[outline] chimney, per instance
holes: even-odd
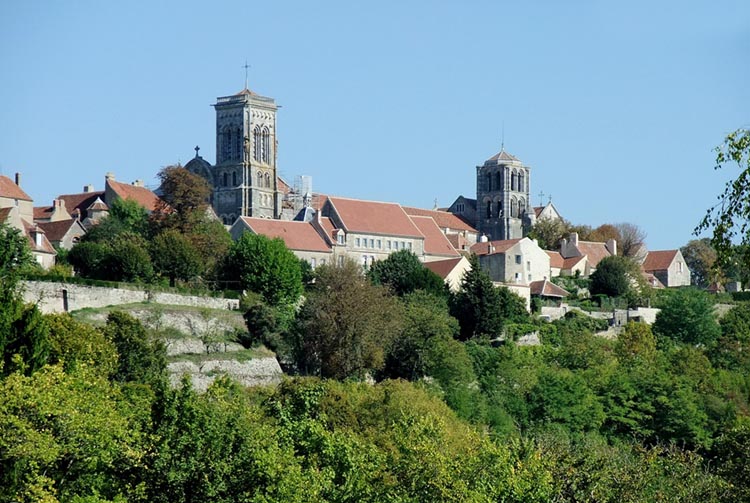
[[[113,172],[107,172],[105,176],[105,180],[110,181],[115,181],[115,176]]]
[[[496,251],[495,250],[494,246],[490,243],[488,243],[488,254],[492,254]]]
[[[144,181],[140,179],[136,179],[132,184],[133,186],[140,187],[144,187]],[[114,177],[113,178],[114,180]]]
[[[94,191],[93,185],[89,184],[88,185],[84,185],[83,190],[84,193],[89,193]]]
[[[53,205],[55,209],[66,210],[65,203],[65,201],[61,199],[54,199],[53,201]]]
[[[605,246],[611,254],[612,256],[617,255],[617,247],[616,240],[614,239],[610,239],[606,242]]]
[[[21,174],[18,172],[16,172],[15,175],[15,183],[19,188],[21,185]]]
[[[579,237],[577,232],[574,232],[570,234],[570,243],[574,246],[578,246]]]

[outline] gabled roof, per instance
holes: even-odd
[[[431,217],[441,229],[449,229],[461,231],[478,232],[475,228],[471,226],[459,217],[447,211],[433,210],[429,210],[404,206],[403,209],[409,216],[418,216]]]
[[[679,250],[662,250],[660,251],[649,251],[643,263],[642,268],[643,270],[648,272],[668,269],[674,260]]]
[[[520,242],[522,238],[517,239],[501,240],[475,243],[469,250],[479,256],[491,254],[490,251],[490,245],[493,249],[492,253],[503,253]]]
[[[611,255],[605,244],[600,242],[579,241],[577,246],[582,255],[586,255],[590,266],[595,268],[602,259]]]
[[[425,238],[424,243],[424,253],[430,255],[458,256],[459,254],[431,217],[423,216],[410,216],[411,219]]]
[[[584,255],[576,256],[563,259],[563,265],[562,269],[569,270],[576,266],[588,258]]]
[[[569,295],[567,291],[546,279],[538,281],[534,281],[529,284],[531,296],[532,295],[547,297],[552,297],[563,298]]]
[[[461,261],[463,257],[458,257],[444,260],[434,261],[424,263],[425,267],[433,272],[443,279],[446,279],[449,275]]]
[[[256,234],[260,234],[272,238],[281,238],[290,250],[325,252],[331,252],[331,248],[323,238],[315,229],[311,223],[307,222],[268,219],[249,217],[240,217],[241,221]]]
[[[400,206],[394,203],[368,201],[329,196],[328,202],[340,219],[346,232],[352,232],[390,236],[418,238],[423,237],[419,230]]]
[[[319,222],[326,235],[334,244],[337,240],[336,232],[337,230],[332,220],[328,217],[320,217]]]
[[[520,160],[514,156],[504,151],[504,149],[498,153],[493,156],[487,160],[487,162],[494,161],[507,161],[511,162],[513,161],[520,162]]]
[[[36,224],[44,231],[47,238],[50,242],[57,242],[62,241],[71,228],[75,226],[79,226],[83,232],[80,222],[74,219],[67,220],[62,220],[54,222],[45,222]]]
[[[27,194],[13,181],[9,178],[3,175],[0,175],[0,197],[4,197],[8,198],[28,201],[32,201],[32,198]]]
[[[110,179],[105,182],[114,192],[118,197],[124,200],[130,199],[136,202],[147,210],[152,211],[156,210],[160,200],[156,194],[147,188],[119,182]]]
[[[32,251],[36,252],[52,254],[56,254],[56,252],[44,233],[43,229],[37,224],[31,224],[22,219],[21,221],[30,246]],[[41,241],[41,245],[37,246],[35,239],[33,238],[31,234],[35,226],[38,226],[41,231],[42,236]]]
[[[550,259],[550,268],[557,268],[562,269],[564,266],[564,259],[560,253],[555,251],[544,250],[549,255]]]
[[[662,282],[653,274],[649,272],[643,271],[642,275],[646,280],[649,285],[654,288],[661,289],[665,288]]]
[[[104,191],[94,191],[90,192],[86,192],[75,194],[60,195],[56,198],[63,200],[66,208],[72,216],[76,217],[77,216],[81,219],[84,219],[86,210],[97,198],[104,197]]]
[[[48,218],[50,218],[51,214],[54,210],[54,206],[34,206],[33,209],[33,216],[34,220]]]
[[[102,198],[97,197],[91,205],[86,208],[87,211],[108,211],[109,207],[100,199]]]
[[[535,216],[538,217],[545,208],[545,206],[535,206],[533,208]]]

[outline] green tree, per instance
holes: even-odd
[[[2,223],[0,226],[0,293],[7,295],[15,292],[19,280],[24,269],[31,267],[34,262],[27,240],[20,231],[6,224]]]
[[[704,217],[693,232],[697,235],[703,231],[713,229],[711,242],[717,254],[717,266],[724,267],[730,262],[733,254],[733,245],[737,240],[744,245],[750,245],[750,228],[748,224],[750,217],[750,163],[750,129],[738,129],[727,136],[722,145],[715,149],[717,155],[715,169],[720,169],[732,164],[736,164],[740,171],[739,175],[733,180],[726,183],[724,190],[718,197],[719,201],[716,205],[708,209]],[[748,253],[745,257],[745,263],[750,262],[750,247],[747,247]]]
[[[103,278],[106,276],[105,267],[110,251],[109,245],[99,242],[81,242],[73,246],[68,255],[68,260],[80,276],[88,278]]]
[[[558,250],[561,240],[566,237],[569,231],[569,225],[564,219],[543,218],[536,221],[528,235],[529,238],[537,240],[538,244],[542,249],[549,250]]]
[[[615,346],[615,353],[619,360],[623,363],[629,364],[633,362],[652,362],[656,355],[656,340],[649,325],[644,323],[629,322],[618,336]]]
[[[207,181],[202,177],[189,171],[181,166],[167,166],[158,173],[161,194],[158,206],[151,216],[152,224],[157,228],[175,228],[185,233],[191,233],[194,226],[205,218],[211,192],[211,188]]]
[[[506,322],[522,322],[527,320],[528,316],[522,299],[504,287],[495,287],[486,272],[482,270],[475,254],[470,259],[471,269],[467,271],[462,279],[461,288],[453,297],[450,306],[450,312],[460,322],[460,338],[463,340],[482,335],[493,337],[500,335]]]
[[[241,289],[245,289],[262,295],[265,301],[271,306],[290,305],[297,302],[303,290],[300,266],[297,258],[285,245],[283,241],[279,238],[272,239],[262,235],[245,232],[230,248],[224,269],[224,276],[226,280],[239,279]]]
[[[412,251],[404,249],[391,254],[385,259],[374,263],[368,272],[368,276],[374,284],[388,286],[396,295],[402,296],[420,289],[436,295],[446,295],[446,287],[442,279],[424,266],[417,256]]]
[[[108,242],[112,240],[121,233],[126,232],[137,234],[142,236],[146,236],[148,229],[148,214],[147,210],[134,200],[117,198],[111,204],[108,215],[104,218],[96,225],[91,228],[82,238],[82,242]]]
[[[750,371],[750,304],[738,304],[723,315],[719,321],[721,333],[714,348],[709,354],[713,363],[719,367],[742,371]]]
[[[142,236],[129,232],[123,232],[115,237],[108,245],[109,249],[101,271],[106,279],[117,281],[139,281],[148,282],[153,278],[153,268],[148,250],[148,243]]]
[[[202,271],[201,257],[189,239],[178,231],[173,229],[167,229],[156,236],[149,245],[153,264],[156,272],[161,275],[169,278],[170,286],[175,286],[175,280],[188,281],[200,275]]]
[[[631,290],[632,286],[636,279],[633,272],[633,265],[628,259],[618,256],[610,256],[602,259],[598,264],[596,270],[592,273],[591,278],[590,291],[592,295],[605,295],[611,297],[618,297],[626,295]]]
[[[705,288],[717,279],[715,273],[714,267],[716,260],[716,253],[711,244],[708,238],[690,240],[686,245],[680,248],[680,250],[691,273],[691,284],[703,288]]]
[[[54,364],[61,363],[67,373],[83,367],[92,367],[98,369],[98,375],[110,376],[118,368],[118,358],[117,351],[113,343],[105,337],[102,330],[93,326],[76,320],[69,313],[53,314],[45,316],[50,333],[50,348],[49,363]]]
[[[3,312],[0,316],[11,319],[8,331],[0,336],[4,338],[2,346],[3,354],[2,372],[6,375],[12,372],[19,370],[26,375],[30,375],[46,364],[50,352],[49,328],[43,316],[36,306],[32,304],[23,304],[19,299],[13,298],[10,303],[0,307]]]
[[[151,341],[144,327],[137,319],[126,313],[118,311],[113,311],[108,315],[104,333],[108,340],[114,344],[118,355],[118,367],[112,378],[118,382],[132,382],[148,384],[160,389],[164,384],[166,373],[166,349],[161,341]]]
[[[668,296],[652,327],[654,333],[659,337],[663,337],[687,344],[699,344],[709,347],[713,347],[721,331],[714,314],[713,305],[708,295],[704,292],[692,289],[677,289]]]
[[[316,280],[298,314],[294,329],[290,333],[292,338],[293,358],[298,368],[305,374],[342,379],[350,377],[364,378],[367,373],[380,370],[384,364],[386,353],[395,334],[400,330],[401,316],[397,300],[389,294],[385,288],[373,285],[363,274],[360,266],[352,261],[346,261],[343,266],[323,265],[316,268]]]

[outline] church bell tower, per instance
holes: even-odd
[[[276,159],[277,155],[276,126],[277,105],[273,99],[256,94],[245,87],[241,92],[231,96],[219,97],[214,105],[216,113],[216,162],[213,168],[213,203],[215,211],[223,222],[231,224],[238,216],[248,216],[268,218],[278,218],[281,211],[281,200],[278,189]]]
[[[524,224],[528,221],[530,180],[530,167],[526,166],[517,158],[501,149],[499,153],[489,159],[481,166],[477,166],[477,229],[491,240],[505,240],[522,238],[524,234]]]

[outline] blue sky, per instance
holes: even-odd
[[[160,167],[191,159],[196,143],[205,159],[215,161],[214,98],[238,92],[244,85],[244,60],[250,63],[249,87],[282,105],[278,115],[279,171],[287,179],[310,174],[316,191],[423,207],[448,206],[458,195],[475,196],[475,166],[499,151],[504,124],[505,149],[532,167],[531,187],[535,206],[541,192],[552,195],[556,207],[571,222],[592,225],[628,221],[645,229],[650,250],[679,247],[691,239],[691,231],[735,171],[715,172],[713,148],[733,129],[750,126],[750,3],[744,0],[703,2],[503,1],[254,2],[171,2],[37,1],[6,0],[0,5],[0,171],[9,177],[20,170],[23,188],[40,204],[50,204],[56,194],[79,192],[85,183],[101,190],[107,170],[126,182],[141,178],[152,184]]]

